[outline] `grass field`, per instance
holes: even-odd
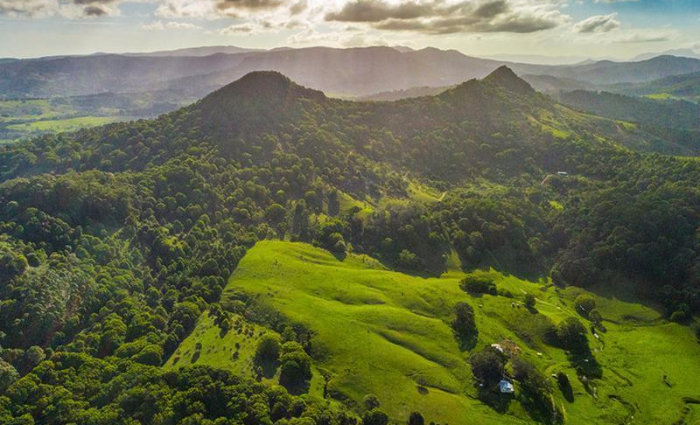
[[[107,117],[86,116],[63,119],[48,120],[34,121],[25,123],[8,125],[8,129],[16,131],[33,132],[56,132],[73,131],[82,128],[92,127],[111,123],[126,119],[123,117]]]
[[[582,289],[557,290],[547,282],[528,282],[492,271],[488,272],[500,289],[513,295],[472,297],[459,290],[460,273],[453,270],[441,278],[422,278],[389,271],[368,257],[350,255],[341,262],[327,252],[305,244],[264,240],[249,251],[233,274],[224,293],[222,304],[241,291],[252,296],[256,301],[282,313],[289,320],[303,324],[313,331],[312,350],[315,367],[310,393],[318,396],[325,383],[328,394],[356,406],[366,394],[377,394],[382,408],[398,423],[405,423],[410,411],[419,410],[428,421],[453,424],[504,424],[533,423],[518,401],[512,400],[502,415],[478,401],[468,361],[469,351],[460,352],[449,325],[454,304],[463,300],[474,306],[479,336],[475,349],[510,338],[522,350],[520,355],[532,361],[546,376],[564,370],[571,378],[575,401],[567,402],[554,384],[554,397],[570,424],[670,424],[674,423],[699,424],[700,384],[697,379],[700,346],[689,328],[663,321],[655,310],[633,302],[624,302],[612,297],[596,297],[598,309],[606,320],[607,332],[589,340],[593,354],[603,368],[603,377],[592,382],[595,391],[585,391],[564,351],[544,343],[545,329],[569,316],[575,316],[573,301]],[[263,327],[248,324],[246,334],[230,332],[224,337],[205,314],[195,329],[167,363],[167,368],[191,362],[197,342],[202,345],[196,363],[252,374],[251,356]],[[535,312],[518,307],[525,293],[534,294],[537,300]],[[237,342],[240,346],[237,361],[231,355]]]
[[[103,109],[99,111],[93,111],[79,110],[68,104],[57,103],[47,99],[32,99],[28,100],[14,100],[0,101],[0,143],[6,143],[24,138],[42,134],[73,131],[83,128],[92,127],[130,119],[125,116],[116,116],[119,111],[107,111]]]

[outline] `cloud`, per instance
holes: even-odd
[[[188,30],[201,29],[201,27],[190,23],[182,22],[168,21],[166,22],[159,20],[152,22],[141,26],[142,29],[152,31],[175,30]]]
[[[14,18],[41,18],[53,16],[60,16],[71,19],[77,19],[89,17],[114,16],[119,14],[118,3],[122,0],[0,0],[0,16],[6,16]]]
[[[619,35],[612,40],[613,41],[619,43],[639,43],[662,42],[671,41],[677,38],[679,34],[675,31],[669,30],[639,29],[637,30],[632,30]]]
[[[297,15],[303,12],[308,8],[308,4],[307,0],[300,0],[293,4],[290,8],[290,14],[293,15]]]
[[[217,7],[222,10],[241,8],[246,9],[269,9],[278,7],[284,2],[281,0],[223,0],[218,2]]]
[[[262,12],[273,11],[282,7],[293,8],[296,6],[296,10],[302,7],[285,0],[160,0],[161,4],[156,10],[156,16],[164,18],[198,18],[211,19],[232,18],[251,17]]]
[[[344,7],[336,12],[332,12],[326,15],[326,21],[355,22],[378,22],[390,19],[399,20],[410,20],[434,14],[441,14],[447,12],[444,10],[433,10],[430,4],[421,4],[414,2],[410,2],[395,4],[388,4],[381,0],[354,0],[344,5]]]
[[[582,33],[607,32],[619,28],[621,24],[616,18],[618,13],[612,13],[608,15],[602,15],[592,16],[577,23],[574,27],[574,31]]]
[[[529,33],[554,28],[568,21],[569,17],[561,13],[558,7],[560,3],[555,0],[545,1],[525,0],[464,0],[453,2],[434,0],[390,2],[386,0],[351,0],[338,9],[325,14],[325,20],[331,22],[344,22],[363,23],[380,30],[411,31],[432,34],[499,32]]]
[[[0,0],[0,15],[18,18],[25,18],[49,16],[55,14],[58,9],[58,0]]]

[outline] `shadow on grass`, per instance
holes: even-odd
[[[602,377],[602,368],[593,355],[590,350],[583,350],[581,351],[572,351],[568,353],[569,361],[576,370],[579,376],[584,376],[588,379],[598,379]]]
[[[461,336],[455,333],[455,339],[457,340],[460,351],[470,351],[475,347],[478,340],[478,331],[472,335],[466,336]]]
[[[256,360],[256,366],[258,366],[262,372],[262,376],[267,379],[271,379],[275,374],[279,365],[278,361],[262,360]]]
[[[285,380],[282,375],[280,378],[280,385],[287,389],[289,393],[296,396],[308,393],[310,386],[310,380],[306,380],[294,382],[290,380]]]
[[[495,386],[489,387],[477,387],[478,395],[479,400],[480,400],[499,413],[504,413],[508,410],[508,406],[512,399],[514,398],[512,394],[506,394],[500,393]]]
[[[568,378],[564,373],[560,373],[557,378],[557,383],[560,390],[564,398],[570,403],[574,403],[574,396],[573,389],[570,382]]]
[[[329,251],[336,259],[342,262],[343,261],[344,261],[347,256],[347,253],[344,251],[341,252]]]

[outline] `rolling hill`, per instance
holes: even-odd
[[[527,410],[515,400],[506,403],[502,414],[483,406],[477,400],[478,387],[468,363],[469,353],[506,340],[516,345],[520,356],[533,362],[548,376],[562,371],[573,377],[577,373],[563,349],[547,344],[547,329],[568,317],[577,317],[573,301],[582,291],[571,288],[561,293],[546,283],[532,283],[490,271],[487,275],[495,281],[501,295],[470,296],[459,288],[459,274],[447,277],[426,279],[389,271],[369,257],[352,255],[340,261],[326,251],[303,244],[275,241],[260,242],[247,253],[232,276],[222,296],[222,306],[246,303],[246,317],[262,317],[255,311],[277,310],[286,321],[307,327],[312,333],[311,351],[317,379],[323,381],[316,396],[325,394],[353,406],[360,406],[364,395],[375,394],[384,410],[398,423],[404,422],[412,411],[419,411],[429,421],[458,424],[527,423],[531,420]],[[684,372],[700,353],[700,349],[683,326],[661,323],[658,313],[635,302],[593,296],[605,319],[606,333],[589,333],[588,340],[603,371],[593,390],[575,381],[572,399],[568,400],[558,388],[553,395],[569,423],[619,423],[632,419],[641,425],[700,420],[700,411],[689,400],[698,398],[697,387],[692,377]],[[175,352],[165,367],[202,364],[225,368],[241,374],[255,375],[253,356],[257,339],[221,336],[218,327],[203,317],[191,336]],[[462,352],[450,326],[455,303],[462,301],[474,305],[479,338],[475,348]],[[529,311],[521,305],[525,292],[537,298],[536,309]],[[240,347],[236,359],[231,355],[237,340]],[[202,354],[193,358],[198,343]]]

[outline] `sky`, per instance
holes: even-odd
[[[469,55],[488,57],[516,57],[523,60],[563,62],[591,58],[629,59],[641,54],[679,49],[690,49],[700,53],[700,0],[0,0],[0,57],[31,57],[102,52],[142,52],[212,45],[232,45],[249,48],[302,47],[312,46],[355,47],[374,45],[406,46],[413,48],[433,47],[458,50]]]

